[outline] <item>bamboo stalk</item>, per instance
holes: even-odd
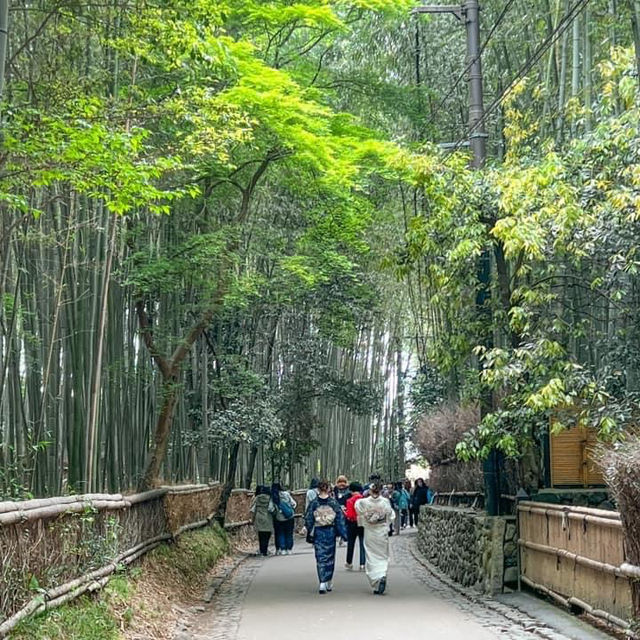
[[[537,583],[525,576],[521,576],[521,580],[530,587],[550,597],[568,609],[573,605],[579,607],[594,617],[605,620],[610,623],[624,630],[630,630],[630,623],[604,611],[594,608],[587,603],[575,597],[566,598],[543,585]]]
[[[584,566],[599,572],[606,573],[619,577],[628,578],[632,578],[640,576],[640,568],[626,563],[620,566],[616,566],[579,555],[564,549],[554,547],[542,544],[519,539],[518,544],[522,547],[550,555],[554,555],[558,557],[562,557],[572,561],[579,565]]]
[[[55,505],[70,504],[77,502],[90,502],[95,500],[102,501],[107,501],[122,502],[125,498],[120,494],[85,494],[81,495],[46,498],[23,501],[10,501],[0,502],[0,514],[13,511],[26,511]]]

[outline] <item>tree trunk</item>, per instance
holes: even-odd
[[[4,96],[5,74],[5,69],[7,61],[8,36],[9,16],[9,0],[0,0],[0,102]]]
[[[258,453],[258,446],[254,444],[251,448],[248,462],[247,469],[244,481],[244,486],[247,490],[251,488],[254,471]]]
[[[178,375],[172,374],[163,380],[162,391],[162,405],[156,426],[153,444],[150,450],[144,473],[138,488],[141,492],[147,490],[157,485],[161,467],[165,457],[168,445],[174,410],[177,402],[178,392]]]
[[[229,467],[228,467],[226,480],[216,514],[215,518],[221,526],[224,526],[226,511],[228,502],[235,484],[235,478],[238,460],[238,456],[240,447],[240,442],[235,442],[232,447],[229,457]]]

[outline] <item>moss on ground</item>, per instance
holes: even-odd
[[[195,596],[205,583],[207,574],[220,558],[228,552],[229,544],[226,534],[218,525],[183,534],[175,543],[161,545],[148,554],[139,565],[111,578],[105,588],[94,596],[83,596],[64,606],[23,621],[9,637],[13,640],[120,640],[127,637],[127,629],[141,627],[151,634],[146,637],[164,637],[160,622],[168,623],[166,605],[174,598],[182,600],[187,593]]]

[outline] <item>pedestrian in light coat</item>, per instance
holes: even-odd
[[[250,508],[251,518],[257,533],[259,542],[259,551],[262,556],[267,556],[269,543],[274,528],[272,515],[269,511],[270,495],[269,487],[262,485],[258,485]]]

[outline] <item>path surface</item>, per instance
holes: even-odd
[[[426,640],[529,640],[543,638],[551,640],[571,640],[573,636],[559,633],[513,608],[498,603],[485,606],[489,599],[478,598],[470,600],[441,582],[415,560],[411,552],[415,535],[404,533],[392,541],[392,561],[389,572],[388,591],[383,597],[372,595],[364,573],[344,570],[345,546],[338,549],[334,591],[325,595],[318,595],[313,548],[298,539],[292,556],[247,559],[222,587],[210,609],[198,617],[192,627],[175,638],[182,640],[348,640]]]

